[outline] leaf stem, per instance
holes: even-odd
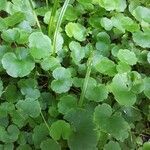
[[[87,87],[91,72],[92,67],[93,53],[92,51],[91,55],[88,60],[87,65],[87,69],[84,81],[81,94],[78,105],[80,106],[78,107],[82,107],[85,95]]]
[[[70,1],[71,0],[65,0],[64,4],[61,10],[57,23],[54,35],[53,44],[53,55],[55,55],[56,51],[56,42],[59,31],[59,29],[61,25],[63,17],[66,11],[68,5]]]
[[[34,10],[34,8],[32,0],[29,0],[30,6],[31,6],[32,12],[36,21],[37,25],[40,30],[41,31],[42,31],[41,26],[36,13]]]
[[[57,8],[59,4],[59,0],[55,0],[54,3],[54,7],[53,5],[52,12],[51,13],[49,22],[48,27],[48,36],[50,37],[51,36],[53,31],[55,30],[53,28],[54,24],[54,20],[56,13]]]
[[[43,114],[41,110],[41,113],[40,113],[43,120],[49,132],[50,132],[50,129],[48,124],[45,119]]]
[[[48,1],[48,0],[46,0],[46,5],[48,9],[48,4],[49,6]]]

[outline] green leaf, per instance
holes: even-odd
[[[15,107],[13,103],[3,102],[5,103],[1,103],[0,108],[0,117],[7,117],[7,115],[15,110]]]
[[[63,120],[58,120],[52,124],[50,128],[50,136],[55,140],[60,140],[62,138],[65,140],[69,139],[70,136],[72,131],[69,123],[68,123]]]
[[[13,43],[14,42],[18,40],[16,39],[18,39],[20,35],[18,30],[15,28],[11,29],[5,30],[4,29],[1,35],[2,39],[9,43]]]
[[[109,59],[105,57],[102,57],[102,59],[101,57],[95,66],[96,70],[101,73],[105,75],[112,76],[114,76],[116,73],[116,66],[114,62]]]
[[[123,73],[132,71],[131,70],[131,66],[124,62],[120,61],[116,67],[116,68],[118,72],[119,73]]]
[[[131,90],[131,82],[128,77],[127,73],[124,73],[120,74],[116,74],[112,81],[111,86],[112,93],[113,93],[117,102],[121,105],[129,106],[133,105],[136,101],[136,96]]]
[[[74,128],[74,132],[71,135],[68,141],[69,148],[72,150],[96,150],[96,146],[98,141],[98,134],[95,128],[96,128],[94,123],[93,122],[92,118],[88,111],[81,109],[77,108],[79,109],[74,109],[70,111],[69,112],[66,116],[65,114],[65,119],[71,123]]]
[[[36,19],[34,15],[35,15],[33,12],[33,10],[31,6],[29,1],[27,0],[22,1],[20,0],[13,0],[11,4],[9,4],[11,8],[10,8],[6,11],[10,11],[8,12],[12,14],[17,12],[20,11],[18,12],[23,12],[25,15],[26,19],[32,27],[33,26],[36,24]]]
[[[124,113],[123,116],[130,124],[132,122],[133,124],[133,122],[142,120],[142,115],[138,108],[134,107],[123,107],[122,109]]]
[[[55,141],[51,139],[46,139],[48,140],[44,140],[41,144],[40,146],[41,150],[49,150],[50,147],[51,149],[52,150],[61,150],[61,148],[59,144]]]
[[[73,41],[69,44],[69,47],[71,51],[71,56],[73,60],[76,64],[80,63],[80,62],[85,56],[85,52],[83,48],[84,47],[80,47],[82,46],[77,42]]]
[[[81,78],[74,77],[73,80],[73,85],[76,87],[82,87],[84,80]]]
[[[80,24],[78,23],[73,23],[71,22],[67,24],[65,28],[66,34],[70,37],[74,37],[76,40],[81,41],[85,41],[86,35],[86,28]]]
[[[143,150],[149,150],[150,148],[150,142],[145,142],[143,145]]]
[[[75,97],[72,95],[69,95],[61,97],[59,102],[58,103],[58,111],[63,114],[67,114],[68,113],[70,109],[78,107],[77,106],[77,101],[76,97]]]
[[[101,17],[101,22],[100,22],[102,27],[106,30],[109,31],[112,29],[113,25],[111,19],[104,17],[102,19]]]
[[[5,10],[7,4],[7,0],[1,0],[0,8],[0,12],[2,10]]]
[[[18,126],[20,128],[24,127],[26,125],[27,121],[28,115],[23,112],[22,112],[18,110],[13,110],[12,112],[11,110],[10,116],[11,114],[12,122]]]
[[[7,143],[5,144],[4,145],[4,150],[13,150],[14,148],[14,144],[12,143]]]
[[[12,53],[14,52],[9,52],[4,55],[2,59],[2,64],[4,69],[6,69],[7,74],[15,78],[18,77],[22,77],[26,76],[34,69],[35,65],[35,64],[32,59],[29,55],[28,50],[24,48],[19,48],[18,50],[18,54]]]
[[[150,48],[150,41],[149,43],[150,39],[150,30],[149,30],[145,32],[140,31],[133,33],[133,40],[137,45],[142,47],[145,48]]]
[[[48,112],[50,115],[51,116],[55,118],[59,115],[59,113],[56,106],[50,106]]]
[[[51,11],[47,11],[44,16],[43,22],[46,24],[49,24],[49,20],[51,15]]]
[[[59,62],[58,58],[52,57],[53,56],[49,57],[48,57],[43,60],[42,59],[41,65],[42,69],[46,71],[51,70],[52,71],[59,67],[61,67],[60,60]]]
[[[101,131],[106,132],[118,140],[119,140],[123,142],[128,136],[129,125],[128,124],[121,115],[117,113],[113,114],[112,111],[112,107],[111,109],[110,105],[103,103],[105,104],[99,105],[95,108],[94,117],[94,119],[96,123],[99,127]],[[110,126],[111,124],[111,128]]]
[[[17,109],[24,112],[30,116],[31,117],[35,118],[39,116],[41,111],[40,105],[38,101],[38,100],[33,99],[29,98],[28,98],[24,100],[19,100],[16,105]]]
[[[130,65],[135,65],[137,63],[137,59],[135,53],[127,49],[120,49],[117,56],[120,61],[126,63]]]
[[[130,18],[126,16],[125,16],[122,14],[118,14],[114,16],[111,18],[114,28],[115,26],[116,28],[124,33],[125,33],[125,29],[126,30],[130,32],[134,32],[139,30],[140,29],[138,24]]]
[[[51,50],[51,42],[50,38],[46,35],[45,35],[41,32],[33,32],[29,37],[29,42],[30,52],[32,56],[36,59],[40,59],[50,56]]]
[[[41,144],[43,140],[47,139],[47,137],[49,134],[48,130],[44,123],[43,124],[37,125],[33,130],[32,138],[33,138],[34,145],[36,149],[40,148],[40,144]]]
[[[69,69],[65,69],[64,67],[60,67],[56,68],[53,72],[53,77],[57,80],[53,80],[51,83],[51,86],[52,90],[56,92],[57,93],[64,93],[68,91],[69,91],[70,87],[72,86],[72,82],[71,73]]]
[[[91,3],[93,1],[91,0],[76,0],[80,3]]]
[[[5,129],[1,127],[0,128],[1,135],[0,136],[0,140],[7,143],[15,142],[18,138],[19,132],[19,128],[18,130],[17,126],[12,124],[13,125],[8,126],[7,131]]]
[[[27,44],[28,43],[29,31],[27,32],[26,30],[22,29],[18,29],[19,35],[20,33],[19,38],[16,39],[16,42],[19,44]]]
[[[10,84],[6,87],[4,95],[6,100],[9,102],[14,103],[18,101],[20,97],[20,93],[17,91],[17,87],[13,84]]]
[[[144,84],[145,88],[144,89],[144,93],[146,96],[146,97],[150,99],[150,78],[148,77],[147,76],[144,80]]]
[[[58,80],[71,78],[71,74],[70,70],[63,67],[60,67],[56,68],[53,72],[53,77]]]
[[[100,84],[96,86],[92,86],[88,88],[87,89],[85,96],[86,98],[92,101],[99,102],[104,100],[107,99],[108,95],[108,91],[105,85],[101,84]]]
[[[21,93],[27,97],[25,98],[29,98],[38,99],[40,96],[40,92],[37,87],[38,85],[37,81],[33,79],[29,78],[30,79],[23,79],[18,82],[18,85],[21,90]]]
[[[135,18],[139,21],[141,22],[144,21],[150,23],[150,9],[142,6],[139,6],[135,8],[132,13]]]
[[[111,41],[110,40],[110,36],[105,32],[101,32],[97,34],[97,39],[98,41],[96,43],[96,49],[100,51],[100,54],[104,56],[108,56],[109,54],[109,50]]]
[[[6,30],[8,28],[3,18],[0,17],[0,31]]]
[[[56,92],[57,93],[64,93],[70,90],[70,88],[72,85],[72,79],[68,78],[69,79],[54,80],[51,82],[51,86],[52,90]]]
[[[113,141],[109,141],[109,143],[108,143],[104,146],[104,150],[121,150],[121,148],[118,142]]]
[[[32,148],[27,144],[23,145],[19,145],[17,148],[17,150],[32,150]]]
[[[68,4],[67,9],[65,13],[65,16],[64,17],[69,21],[74,21],[78,19],[79,13],[75,8],[76,7],[71,6],[73,5],[69,5]]]
[[[133,92],[136,94],[137,94],[141,93],[144,89],[144,84],[141,74],[137,73],[139,72],[133,71],[128,74],[130,76],[128,76],[130,80],[131,83],[130,84],[132,85],[131,90]]]
[[[99,3],[100,6],[104,8],[108,11],[110,11],[115,10],[119,12],[123,12],[127,6],[126,5],[126,0],[112,0],[114,1],[108,0],[94,0],[94,1]]]
[[[12,27],[21,22],[25,19],[25,17],[24,13],[20,12],[17,12],[12,15],[5,18],[4,20],[7,26]]]

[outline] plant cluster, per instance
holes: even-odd
[[[50,1],[46,0],[0,0],[0,101],[0,150],[30,150],[34,149],[49,150],[136,150],[150,150],[150,79],[150,0],[144,0],[54,0]]]

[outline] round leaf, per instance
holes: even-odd
[[[41,32],[33,32],[29,37],[29,42],[30,52],[32,56],[36,59],[41,59],[46,57],[50,55],[51,51],[51,42],[50,38],[46,35],[45,35]]]
[[[28,51],[26,49],[22,49],[20,53],[22,52],[24,53],[24,57],[19,58],[15,53],[9,52],[4,55],[2,59],[2,64],[4,69],[6,69],[6,71],[8,74],[9,75],[15,78],[18,77],[22,77],[26,76],[34,69],[35,65],[35,64],[28,54]]]

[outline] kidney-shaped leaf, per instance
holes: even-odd
[[[2,59],[2,64],[4,69],[6,69],[7,74],[15,78],[16,77],[22,77],[26,76],[34,69],[35,65],[34,61],[32,59],[28,54],[28,51],[25,49],[20,49],[20,51],[18,55],[12,52],[9,52],[4,55]]]

